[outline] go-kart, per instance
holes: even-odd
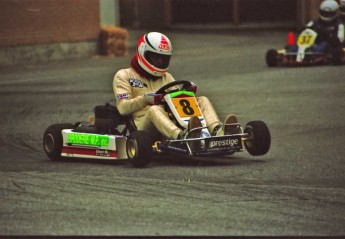
[[[275,49],[269,49],[266,53],[266,63],[269,67],[273,67],[281,65],[290,66],[305,66],[312,65],[329,64],[340,65],[344,62],[345,54],[345,48],[332,48],[325,52],[319,52],[315,51],[317,45],[317,41],[318,33],[310,28],[305,28],[299,35],[295,46],[294,47],[295,42],[293,33],[291,31],[288,35],[288,42],[284,49],[277,50]]]
[[[130,116],[124,116],[120,115],[116,107],[110,103],[104,105],[100,105],[95,107],[94,123],[84,122],[78,122],[75,124],[54,124],[48,127],[45,132],[43,138],[43,148],[47,155],[53,160],[58,160],[64,157],[89,158],[112,160],[127,159],[136,167],[143,167],[149,163],[154,154],[182,154],[192,156],[232,155],[236,152],[242,152],[244,147],[252,156],[258,156],[266,154],[269,150],[271,141],[269,129],[263,121],[249,121],[243,129],[239,123],[230,124],[238,130],[236,134],[216,136],[211,136],[207,129],[205,120],[197,102],[194,92],[190,90],[192,83],[188,81],[174,81],[159,89],[156,93],[164,95],[161,102],[171,119],[182,129],[187,128],[189,120],[193,115],[200,119],[203,126],[198,128],[192,129],[187,134],[191,134],[193,130],[201,130],[206,137],[194,138],[187,137],[183,139],[174,140],[168,139],[162,136],[159,140],[153,140],[147,132],[137,130],[133,120]],[[193,142],[197,142],[197,147],[192,145]]]

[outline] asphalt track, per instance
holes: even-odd
[[[199,85],[198,94],[209,96],[222,120],[229,112],[237,114],[241,124],[258,119],[266,122],[271,131],[272,145],[268,154],[256,158],[244,152],[225,158],[209,158],[203,161],[161,157],[151,162],[147,168],[137,169],[122,161],[110,163],[80,160],[53,162],[48,159],[42,149],[42,134],[50,124],[65,122],[73,123],[87,119],[96,105],[102,104],[113,97],[111,87],[113,74],[120,68],[127,67],[133,52],[132,47],[128,57],[113,58],[101,57],[78,61],[69,61],[1,68],[0,97],[0,235],[173,235],[272,236],[345,236],[345,146],[345,66],[291,67],[267,68],[264,58],[267,49],[283,47],[286,40],[286,32],[257,31],[210,34],[175,32],[167,33],[174,43],[174,54],[171,64],[171,71],[176,79],[193,81]],[[141,32],[135,32],[131,36],[135,39]]]

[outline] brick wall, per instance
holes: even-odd
[[[0,0],[0,46],[13,46],[64,42],[97,41],[100,32],[99,7],[99,0]]]

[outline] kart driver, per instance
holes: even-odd
[[[340,0],[339,5],[339,18],[344,25],[345,19],[345,0]]]
[[[345,0],[340,0],[339,7],[339,19],[344,26],[345,23]],[[345,45],[344,41],[343,44],[344,45]]]
[[[177,126],[170,119],[163,106],[158,104],[164,95],[154,94],[160,88],[169,83],[174,81],[173,77],[168,71],[171,55],[172,57],[172,45],[168,37],[158,32],[151,32],[142,36],[138,41],[136,55],[131,59],[130,68],[119,70],[115,75],[113,81],[113,89],[116,99],[116,105],[121,115],[131,115],[138,130],[143,130],[148,132],[153,139],[159,139],[160,135],[164,135],[169,139],[183,139],[187,137],[187,129],[183,130]],[[208,98],[204,96],[199,96],[197,101],[204,117],[209,131],[212,135],[231,134],[238,129],[233,126],[222,126],[231,123],[237,123],[237,119],[235,115],[231,114],[227,116],[224,124],[221,123],[213,107]],[[188,128],[193,129],[199,127],[203,127],[198,117],[191,117]],[[201,129],[196,131],[189,137],[196,138],[201,137]],[[197,87],[194,83],[190,90],[196,92]]]
[[[321,52],[326,53],[330,48],[335,49],[339,48],[344,41],[344,26],[338,18],[338,13],[339,7],[338,3],[334,0],[325,0],[320,4],[319,13],[319,17],[315,20],[309,22],[306,26],[306,28],[310,28],[318,33],[318,36],[316,40],[317,45],[314,50],[317,52]],[[294,50],[297,51],[297,47],[296,45]]]

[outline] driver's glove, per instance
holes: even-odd
[[[191,91],[194,92],[195,95],[197,91],[197,85],[195,83],[191,82],[191,86],[186,89],[187,91]]]
[[[155,105],[160,104],[160,103],[162,100],[163,96],[162,94],[150,93],[144,95],[146,103],[149,105]]]

